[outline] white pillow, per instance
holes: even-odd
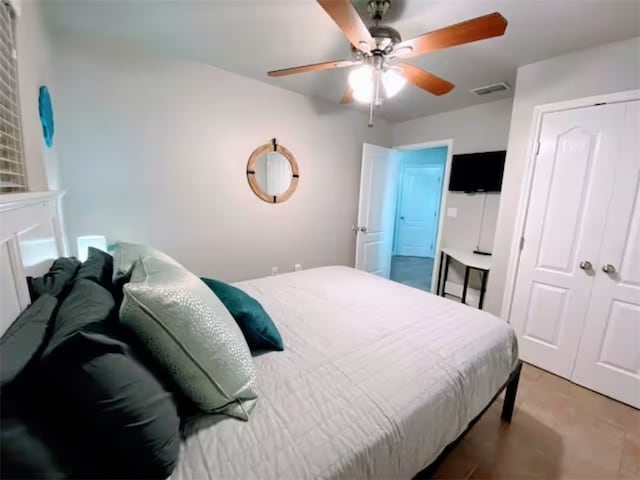
[[[174,262],[169,262],[159,258],[145,257],[134,263],[130,282],[124,286],[124,297],[120,312],[120,319],[139,339],[157,365],[165,371],[182,391],[201,411],[223,413],[246,420],[256,401],[255,384],[256,379],[252,358],[244,337],[232,316],[221,302],[202,280]]]
[[[168,255],[161,251],[146,245],[124,242],[116,242],[113,253],[113,279],[114,283],[118,278],[130,276],[134,262],[138,260],[142,257],[152,257],[161,259],[166,262],[181,266],[177,261]]]

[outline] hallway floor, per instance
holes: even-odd
[[[406,256],[400,256],[396,255],[392,257],[390,279],[394,281],[426,291],[430,291],[433,272],[434,258]]]

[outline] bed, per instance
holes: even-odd
[[[178,465],[171,476],[172,480],[228,478],[408,478],[427,473],[506,387],[502,419],[511,420],[520,370],[515,334],[507,323],[486,313],[352,268],[332,266],[241,282],[234,284],[258,300],[272,317],[284,340],[286,350],[253,356],[258,380],[258,402],[247,423],[219,415],[206,415],[186,420]],[[6,195],[0,202],[0,282],[2,286],[0,334],[29,302],[25,276],[43,274],[54,258],[65,254],[63,230],[59,220],[60,193]]]
[[[175,480],[218,478],[410,478],[434,462],[447,446],[456,440],[511,379],[512,386],[507,397],[514,397],[519,369],[516,338],[509,324],[489,314],[373,275],[345,267],[327,267],[242,282],[234,284],[260,301],[275,321],[286,344],[285,351],[256,356],[254,360],[259,381],[258,402],[248,422],[210,417],[195,419],[187,427],[178,466],[171,478]],[[514,398],[506,399],[504,416],[510,418],[509,404]]]

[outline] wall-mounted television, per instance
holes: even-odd
[[[502,183],[506,151],[494,151],[478,153],[453,155],[449,185],[449,191],[474,192],[500,192]]]

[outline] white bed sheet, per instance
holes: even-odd
[[[487,313],[347,267],[327,267],[237,283],[239,287],[260,301],[282,333],[286,351],[269,353],[254,357],[259,383],[257,404],[248,422],[226,418],[185,438],[179,463],[171,479],[177,480],[227,478],[410,478],[433,461],[447,444],[457,438],[507,379],[517,360],[517,346],[514,332],[507,323]]]

